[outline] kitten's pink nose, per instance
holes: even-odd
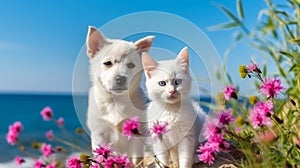
[[[171,94],[172,97],[174,95],[176,91],[174,90],[172,90],[168,92]]]

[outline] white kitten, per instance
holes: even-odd
[[[156,62],[146,53],[144,53],[142,58],[146,79],[146,86],[149,98],[151,101],[148,108],[148,120],[150,123],[158,121],[161,122],[167,122],[170,130],[162,136],[161,141],[154,143],[153,147],[154,153],[165,166],[169,165],[171,160],[173,163],[178,162],[180,168],[188,168],[192,167],[196,145],[198,141],[199,134],[202,128],[204,114],[200,108],[200,111],[195,111],[192,101],[189,98],[189,93],[191,86],[191,78],[189,72],[189,56],[187,48],[183,48],[180,52],[176,59]]]

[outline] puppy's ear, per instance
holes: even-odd
[[[137,48],[137,49],[140,53],[144,52],[148,52],[151,46],[152,46],[152,41],[153,43],[154,36],[149,36],[145,37],[135,42],[134,44]]]
[[[151,71],[155,69],[158,65],[158,63],[153,59],[152,59],[150,55],[147,54],[149,53],[143,52],[142,55],[142,61],[146,77],[149,78],[151,78],[152,74],[151,76]]]
[[[93,58],[98,51],[102,48],[105,42],[105,39],[101,32],[96,29],[95,27],[89,26],[86,41],[87,55],[91,58]]]
[[[189,62],[189,57],[188,48],[186,47],[184,47],[179,53],[177,57],[176,56],[176,60],[179,65],[179,67],[183,68],[186,72],[188,70]]]

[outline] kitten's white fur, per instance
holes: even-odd
[[[90,73],[92,84],[89,93],[89,100],[87,116],[87,124],[91,134],[91,139],[92,149],[95,150],[99,145],[104,144],[111,143],[113,149],[117,152],[129,154],[127,156],[138,157],[143,156],[143,150],[144,142],[140,139],[135,137],[129,140],[121,134],[120,129],[123,120],[130,117],[137,116],[142,120],[145,118],[145,113],[144,94],[140,87],[141,74],[142,70],[141,53],[148,51],[152,44],[153,36],[148,36],[133,43],[122,40],[116,40],[106,39],[98,30],[93,27],[89,27],[86,43],[87,49],[87,53],[90,58]],[[116,84],[116,76],[119,75],[126,77],[126,82],[120,86]],[[112,65],[106,65],[103,63],[110,61]],[[134,67],[129,68],[129,63],[133,63]]]
[[[189,97],[189,93],[191,86],[191,78],[189,72],[189,57],[187,48],[183,48],[175,60],[161,61],[157,62],[150,57],[147,53],[144,53],[142,57],[146,78],[146,86],[149,97],[151,101],[147,110],[149,123],[158,121],[167,122],[169,126],[169,131],[162,137],[161,141],[154,143],[153,147],[154,153],[162,163],[166,166],[170,165],[170,161],[178,163],[180,168],[191,168],[194,161],[194,157],[196,146],[203,123],[204,116],[205,116],[201,108],[195,109],[193,104]],[[158,85],[160,81],[164,81],[163,86]]]

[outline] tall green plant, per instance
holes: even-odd
[[[244,13],[242,1],[236,0],[236,13],[222,5],[216,5],[229,19],[230,22],[211,27],[212,30],[234,29],[239,32],[235,39],[234,44],[242,40],[246,39],[250,46],[259,51],[262,55],[266,55],[273,60],[278,71],[274,76],[280,79],[285,83],[284,87],[283,98],[277,99],[273,97],[261,97],[259,101],[271,101],[273,105],[273,109],[274,113],[268,114],[273,124],[261,126],[255,129],[253,120],[251,124],[251,117],[256,107],[255,103],[251,106],[244,105],[239,105],[239,109],[235,108],[234,113],[237,117],[238,128],[242,129],[240,133],[234,132],[229,132],[227,139],[233,142],[237,149],[243,153],[245,157],[238,164],[243,167],[287,167],[300,165],[300,128],[299,115],[300,111],[299,107],[300,99],[300,0],[286,0],[283,5],[274,3],[270,0],[265,0],[267,8],[260,10],[258,24],[251,29],[248,28],[244,20],[246,14]],[[239,70],[242,78],[254,76],[258,79],[257,86],[265,85],[269,82],[264,79],[267,74],[267,67],[257,71],[250,70],[249,66],[241,66]],[[226,104],[230,104],[233,107],[241,103],[234,101],[227,101]],[[253,103],[253,97],[250,97],[250,104]],[[229,74],[228,81],[231,81]]]
[[[275,4],[270,0],[265,0],[267,7],[268,8],[260,10],[258,23],[253,29],[249,29],[244,22],[244,18],[245,16],[241,0],[237,0],[236,10],[237,16],[229,9],[222,5],[216,5],[230,20],[229,23],[222,24],[209,28],[213,30],[220,30],[232,28],[236,28],[239,33],[236,37],[236,42],[246,38],[249,40],[249,45],[254,48],[272,58],[278,70],[278,76],[281,76],[288,86],[286,93],[290,95],[298,105],[300,102],[300,33],[300,0],[286,0],[284,4]]]

